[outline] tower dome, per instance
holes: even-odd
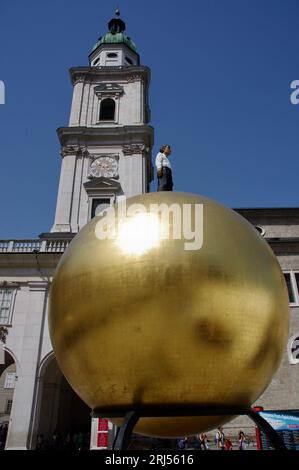
[[[120,14],[118,8],[115,13],[116,16],[109,21],[108,26],[108,31],[105,35],[100,37],[94,46],[89,57],[91,67],[92,66],[104,66],[106,65],[111,66],[115,65],[116,66],[122,65],[126,66],[135,65],[139,65],[139,57],[135,43],[132,40],[126,33],[126,25],[124,21],[119,18]]]

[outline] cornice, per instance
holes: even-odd
[[[89,145],[98,143],[101,137],[105,138],[105,140],[110,139],[114,143],[119,145],[134,144],[140,144],[140,142],[144,142],[147,147],[152,148],[154,137],[154,130],[152,126],[146,125],[133,125],[131,126],[120,126],[106,127],[102,126],[94,127],[87,127],[83,126],[77,127],[73,126],[67,127],[61,127],[57,129],[57,132],[60,143],[63,148],[63,153],[69,150],[70,154],[77,154],[77,149],[80,148],[85,149]]]
[[[282,218],[294,218],[299,220],[299,207],[284,207],[278,208],[274,207],[272,208],[238,208],[232,209],[241,215],[246,218],[249,217],[255,217],[262,218],[260,217]]]
[[[48,253],[38,252],[38,264],[35,253],[15,253],[0,253],[0,269],[5,268],[15,269],[22,268],[32,268],[36,269],[45,268],[55,269],[63,253]]]
[[[150,81],[151,72],[149,67],[145,66],[109,66],[89,67],[74,67],[69,70],[71,81],[73,85],[80,82],[83,83],[97,83],[100,76],[101,81],[106,80],[115,80],[119,82],[123,80],[128,82],[138,80],[144,81],[147,87]]]
[[[278,255],[295,255],[299,256],[299,239],[294,237],[293,239],[291,238],[286,238],[274,239],[268,238],[265,239],[272,249],[275,254]]]
[[[83,184],[87,192],[96,189],[103,191],[110,191],[112,190],[116,192],[120,191],[122,189],[120,183],[111,178],[101,177],[97,177],[88,181]]]

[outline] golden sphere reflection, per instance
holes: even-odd
[[[59,366],[75,391],[92,408],[116,408],[149,405],[198,405],[249,406],[263,393],[279,365],[287,341],[289,308],[287,289],[279,264],[270,247],[251,224],[235,212],[210,199],[193,194],[174,192],[160,192],[140,195],[127,200],[127,208],[138,205],[141,211],[125,213],[119,204],[105,214],[106,226],[102,225],[105,216],[96,217],[82,229],[69,246],[59,263],[51,288],[49,323],[51,339]],[[176,417],[172,418],[141,418],[134,431],[147,435],[174,437],[191,434],[210,429],[228,420],[228,417]],[[170,224],[166,229],[166,219],[150,211],[151,205],[163,204],[173,209],[169,218]],[[178,207],[182,218],[179,224],[174,214]],[[202,229],[197,240],[191,238],[198,229]],[[191,211],[197,205],[203,212]],[[141,204],[149,212],[143,213]]]

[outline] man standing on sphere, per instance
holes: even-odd
[[[168,157],[170,156],[171,152],[170,145],[163,145],[160,150],[156,157],[156,163],[158,182],[158,187],[157,191],[172,191],[173,187],[172,172],[171,165]]]

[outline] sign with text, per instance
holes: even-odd
[[[110,423],[107,419],[99,418],[93,418],[92,421],[91,435],[91,439],[90,448],[93,450],[107,450],[109,445],[109,433],[111,434],[113,427],[112,423]]]
[[[266,420],[280,436],[283,439],[284,443],[288,450],[299,450],[299,410],[277,410],[273,411],[259,411],[260,416]],[[272,450],[269,440],[265,434],[259,429],[258,429],[260,449],[263,450]]]

